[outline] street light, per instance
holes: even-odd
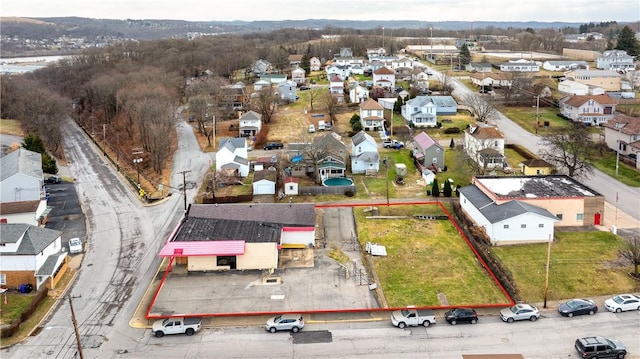
[[[624,123],[616,123],[615,126],[618,130],[617,146],[616,157],[616,165],[615,167],[616,177],[618,177],[619,163],[619,158],[621,143],[620,139],[622,127],[623,128],[628,124]]]
[[[133,161],[133,162],[136,166],[137,172],[137,178],[138,186],[140,186],[140,178],[139,163],[140,163],[144,160],[141,158],[135,158]]]

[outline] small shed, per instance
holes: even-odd
[[[395,164],[395,170],[397,175],[400,176],[406,176],[407,174],[407,168],[405,164],[403,163],[399,163]]]
[[[295,177],[289,177],[285,179],[284,184],[284,191],[285,195],[298,195],[299,193],[299,186],[298,179]]]

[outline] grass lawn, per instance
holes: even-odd
[[[18,120],[5,119],[0,119],[0,133],[17,136],[24,136],[20,123]]]
[[[616,253],[624,241],[610,232],[596,232],[556,232],[556,241],[552,243],[550,260],[548,300],[558,300],[579,297],[588,297],[616,293],[633,292],[637,290],[634,281],[626,274],[632,270],[631,266],[622,266]],[[548,245],[544,243],[512,246],[496,247],[492,251],[512,273],[522,300],[529,301],[543,301],[544,295],[545,271]]]
[[[618,168],[618,176],[616,176],[616,152],[606,152],[601,156],[592,159],[591,164],[598,169],[625,184],[634,187],[640,187],[640,172],[619,161]]]
[[[572,124],[572,123],[557,116],[558,110],[559,109],[543,107],[539,108],[538,115],[540,127],[536,133],[536,126],[538,122],[536,120],[536,107],[510,107],[500,106],[497,109],[510,119],[527,131],[531,133],[535,133],[542,135],[549,133],[552,130],[560,128],[569,128]],[[549,122],[549,127],[544,127],[545,120]]]
[[[358,235],[361,243],[374,242],[385,246],[388,254],[386,257],[375,257],[373,261],[375,269],[390,307],[403,307],[408,305],[425,306],[439,306],[438,293],[444,293],[450,305],[464,305],[488,303],[505,303],[507,299],[481,267],[471,250],[452,224],[447,221],[433,221],[412,219],[365,219],[364,208],[355,208],[354,212],[358,223]],[[380,215],[443,214],[438,206],[393,206],[389,208],[380,208]]]

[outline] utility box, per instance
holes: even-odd
[[[397,163],[399,164],[395,164],[395,167],[396,175],[401,176],[406,176],[407,172],[407,168],[406,165],[402,163]]]

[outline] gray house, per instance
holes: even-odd
[[[444,167],[445,161],[444,148],[436,141],[424,132],[421,132],[413,138],[414,148],[412,154],[416,162],[425,167],[429,167],[433,165],[440,169]]]
[[[626,53],[626,51],[620,50],[611,50],[603,52],[603,54],[596,59],[596,68],[601,70],[624,71],[631,71],[635,70],[634,58]]]

